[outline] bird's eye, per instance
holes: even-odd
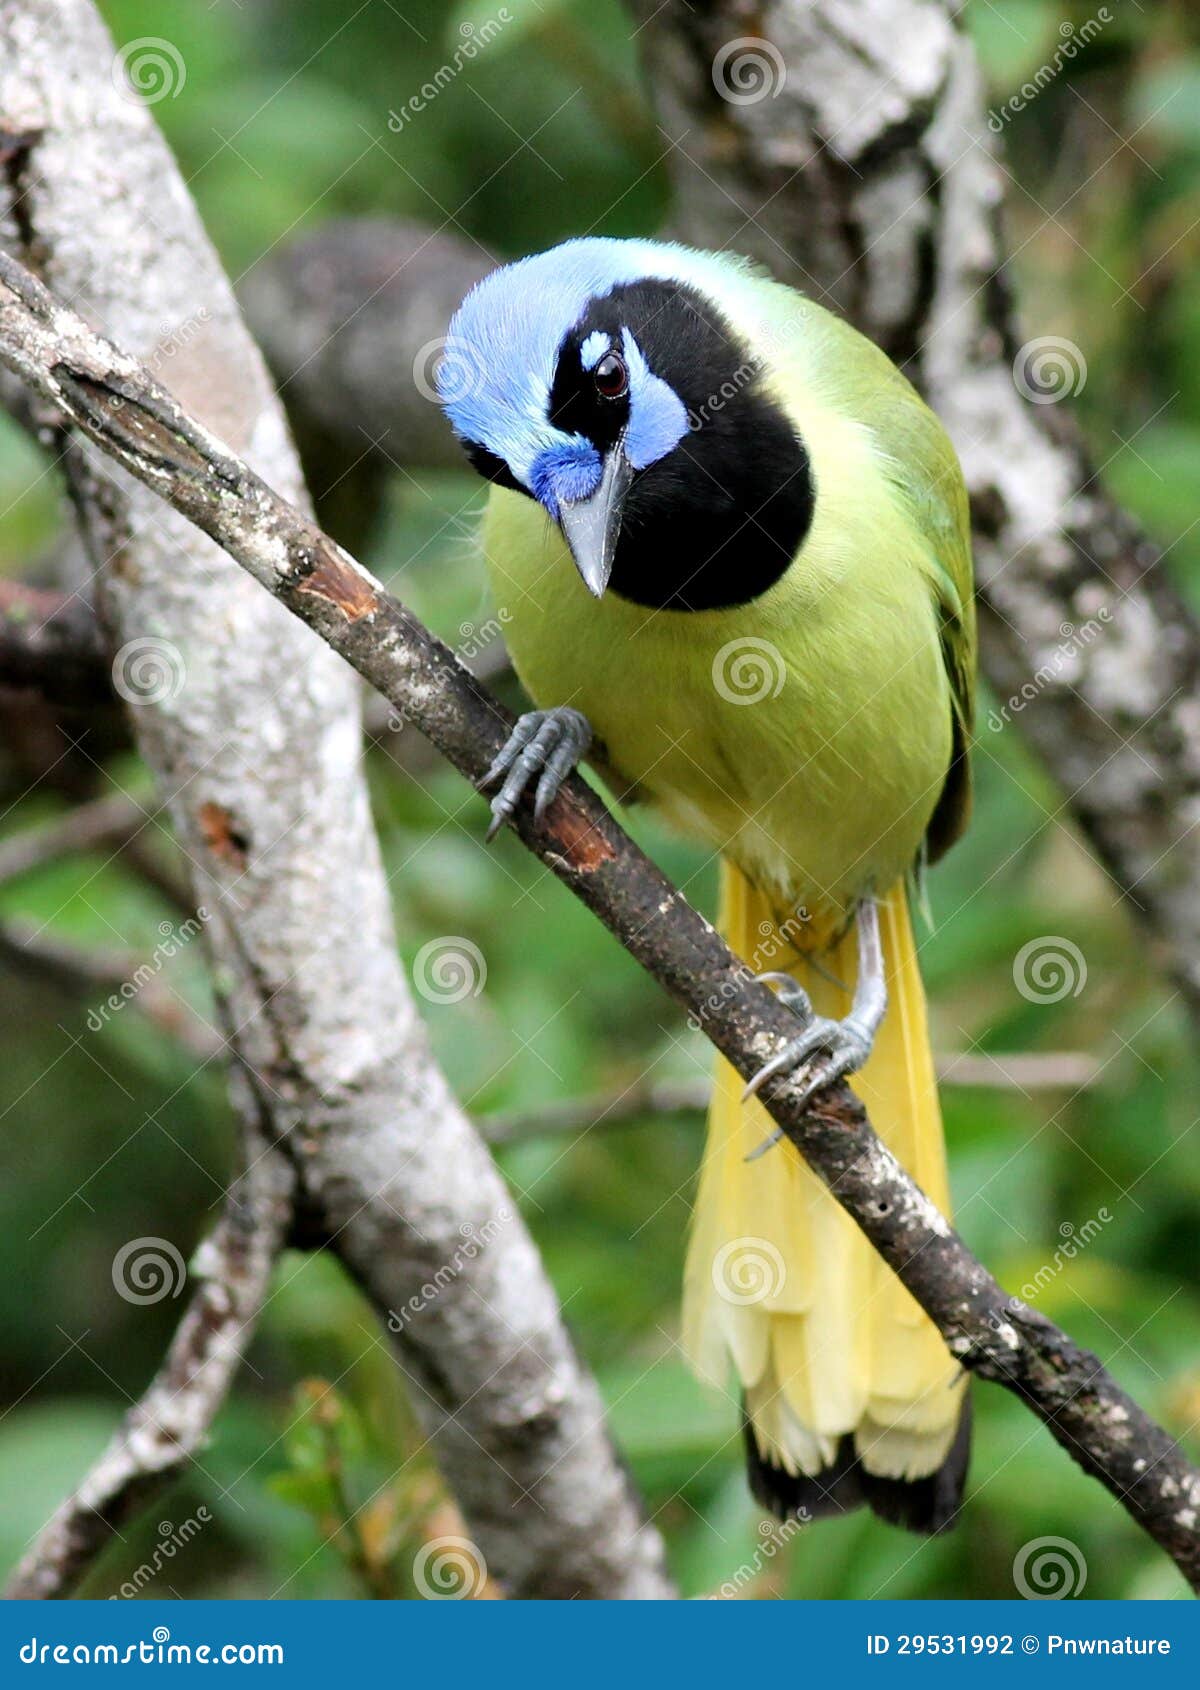
[[[628,371],[624,359],[615,352],[609,351],[599,361],[592,372],[597,393],[604,399],[617,399],[625,395],[628,389]]]

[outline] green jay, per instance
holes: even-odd
[[[836,316],[738,258],[649,241],[582,238],[498,269],[472,289],[452,321],[438,378],[443,404],[472,464],[491,484],[481,540],[517,672],[536,708],[522,717],[490,772],[495,831],[529,792],[539,818],[572,768],[587,756],[621,792],[644,800],[721,860],[721,926],[732,947],[795,1011],[796,1032],[746,1087],[719,1061],[685,1271],[682,1344],[701,1378],[741,1389],[751,1487],[779,1515],[839,1512],[865,1502],[883,1517],[925,1533],[944,1529],[961,1503],[969,1439],[965,1379],[936,1329],[789,1143],[764,1156],[778,1136],[756,1093],[773,1074],[798,1070],[808,1095],[848,1074],[882,1137],[944,1213],[949,1205],[943,1132],[909,904],[916,877],[957,838],[967,822],[975,642],[968,508],[961,470],[942,426],[886,355]]]

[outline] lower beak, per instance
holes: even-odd
[[[610,578],[621,526],[623,502],[634,472],[619,440],[604,458],[601,480],[594,492],[585,499],[560,505],[559,524],[578,570],[589,591],[598,598],[604,594]]]

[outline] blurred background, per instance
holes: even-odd
[[[709,1070],[708,1050],[656,988],[510,835],[480,852],[485,804],[375,715],[369,766],[405,960],[438,936],[467,937],[487,964],[480,995],[425,1006],[439,1057],[468,1109],[526,1135],[499,1153],[686,1594],[827,1597],[1013,1596],[1013,1561],[1032,1539],[1068,1537],[1087,1559],[1087,1597],[1183,1596],[1181,1576],[1008,1394],[978,1386],[974,1483],[961,1530],[927,1545],[861,1515],[804,1529],[767,1555],[745,1484],[734,1404],[692,1382],[676,1346],[681,1263],[703,1123],[696,1108],[581,1128],[647,1076],[693,1095]],[[923,941],[961,1230],[1000,1278],[1097,1351],[1124,1386],[1200,1455],[1200,1284],[1195,1063],[1182,1006],[1013,725],[991,726],[982,700],[975,826],[931,880],[934,925]],[[507,26],[411,120],[388,121],[499,7],[428,0],[193,5],[190,0],[105,0],[116,42],[164,37],[183,55],[187,82],[154,106],[214,241],[240,289],[331,220],[364,215],[411,218],[507,257],[589,230],[620,235],[660,232],[672,212],[661,150],[617,0],[507,0]],[[157,1022],[134,1006],[101,1018],[92,994],[49,969],[18,968],[0,940],[0,1566],[9,1567],[151,1376],[183,1304],[169,1295],[137,1305],[116,1294],[111,1264],[129,1240],[166,1238],[186,1260],[213,1222],[233,1152],[222,1071],[187,1048],[213,1017],[199,945],[162,961]],[[1163,544],[1184,586],[1200,588],[1200,18],[1181,2],[1147,9],[1110,0],[1109,20],[1021,110],[1005,104],[1096,11],[1042,0],[967,5],[1010,173],[1009,234],[1024,333],[1067,337],[1085,354],[1087,379],[1074,401],[1105,477]],[[148,1595],[330,1597],[412,1594],[412,1554],[447,1506],[372,1315],[332,1261],[290,1253],[236,1389],[199,1463],[94,1569],[83,1595],[111,1595],[156,1556]],[[492,672],[516,704],[472,546],[482,487],[468,472],[396,466],[359,502],[345,463],[335,478],[302,428],[322,514],[438,632]],[[143,833],[140,867],[104,850],[66,857],[0,886],[0,931],[105,953],[151,954],[172,922],[170,842],[158,825]],[[32,706],[10,700],[0,767],[0,841],[115,783],[148,799],[146,775],[101,724],[66,759]],[[55,475],[16,427],[0,419],[0,575],[35,579],[65,517]],[[713,867],[637,816],[632,829],[703,909],[714,907]],[[1069,959],[1066,980],[1028,974],[1029,945],[1053,938]],[[567,1129],[537,1112],[571,1098],[587,1101]]]

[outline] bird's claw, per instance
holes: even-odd
[[[753,1075],[742,1095],[743,1102],[755,1095],[769,1080],[786,1071],[802,1067],[808,1068],[807,1081],[795,1105],[801,1109],[820,1091],[860,1069],[868,1059],[873,1046],[873,1034],[852,1015],[840,1020],[812,1015],[809,1005],[810,1017],[803,1031]],[[748,1162],[758,1159],[784,1135],[782,1129],[777,1129],[745,1158]],[[823,1059],[814,1061],[820,1051],[824,1053]]]
[[[514,812],[527,786],[536,774],[534,817],[539,824],[564,782],[589,750],[593,738],[589,722],[582,713],[566,706],[544,711],[532,711],[521,715],[506,742],[479,783],[483,789],[502,779],[502,787],[491,801],[492,818],[486,837],[489,843]]]
[[[803,1067],[805,1084],[795,1104],[802,1109],[818,1092],[861,1068],[868,1059],[887,1008],[887,991],[877,905],[873,898],[864,898],[857,909],[857,978],[849,1013],[842,1020],[816,1015],[807,994],[788,976],[769,974],[761,978],[781,985],[780,999],[794,1009],[802,1026],[798,1035],[752,1076],[743,1094],[743,1102],[757,1093],[763,1085],[786,1070]],[[745,1159],[756,1160],[784,1135],[777,1129]]]

